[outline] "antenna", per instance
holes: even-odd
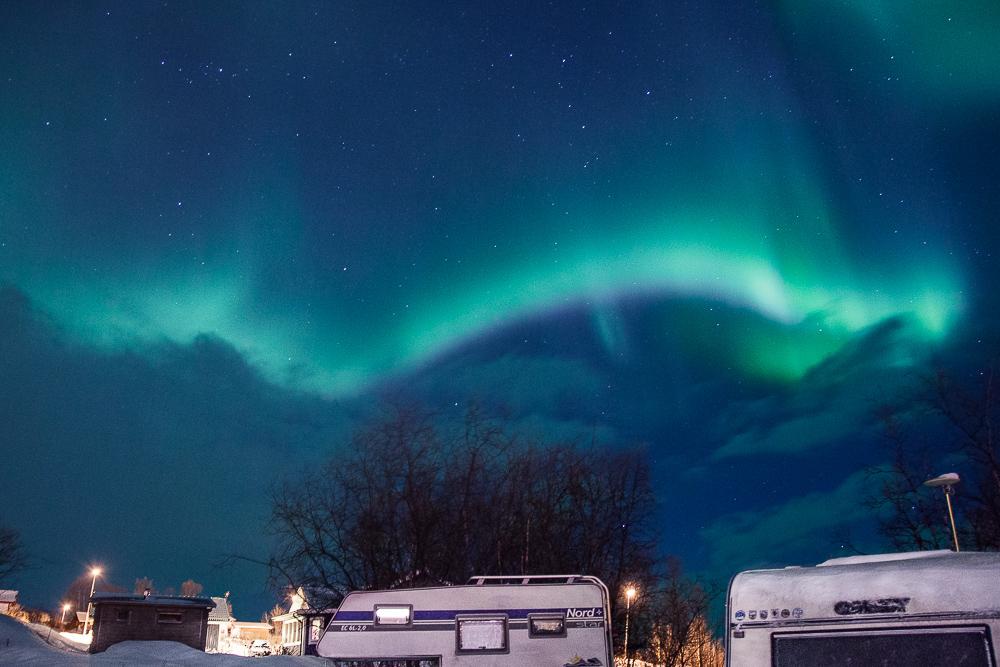
[[[946,500],[955,549],[955,552],[959,552],[960,550],[952,507],[951,496],[954,493],[953,486],[960,482],[960,476],[955,472],[943,474],[924,482],[924,485],[930,487],[942,487]]]

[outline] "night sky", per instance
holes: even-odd
[[[162,588],[194,577],[214,596],[231,589],[237,617],[253,619],[272,604],[261,567],[215,565],[227,553],[265,556],[268,485],[336,453],[348,432],[389,397],[406,397],[448,414],[478,401],[539,436],[649,447],[667,552],[679,554],[690,569],[719,579],[752,565],[814,562],[838,553],[841,532],[878,549],[864,507],[864,467],[886,459],[875,407],[911,391],[916,376],[940,363],[969,378],[998,353],[997,280],[1000,128],[1000,9],[993,0],[954,3],[914,1],[389,3],[367,2],[7,2],[0,11],[0,522],[19,530],[36,567],[13,583],[26,603],[48,608],[90,563],[101,563],[122,586],[146,575]]]

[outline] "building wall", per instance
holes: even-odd
[[[208,608],[176,607],[148,604],[96,603],[93,640],[89,649],[91,653],[102,652],[115,643],[128,640],[152,640],[175,641],[203,651],[206,645]],[[172,621],[179,618],[180,622],[163,622],[168,618]],[[163,616],[163,614],[180,615],[176,616]]]
[[[233,637],[243,640],[271,640],[272,636],[272,629],[270,625],[262,623],[247,624],[245,625],[238,621],[234,625]]]
[[[303,621],[297,617],[286,621],[282,625],[282,645],[285,653],[291,655],[302,655]]]

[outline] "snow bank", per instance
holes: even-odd
[[[86,667],[100,665],[162,665],[169,666],[208,665],[212,667],[297,667],[328,665],[323,659],[311,657],[273,656],[261,658],[251,658],[222,654],[208,654],[175,642],[157,641],[128,641],[113,645],[106,652],[92,655],[83,653],[70,642],[60,637],[58,633],[44,626],[38,626],[43,632],[41,637],[25,624],[8,616],[0,615],[0,665],[61,665]],[[46,637],[54,643],[47,643],[42,637]]]

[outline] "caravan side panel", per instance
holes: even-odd
[[[565,665],[608,666],[610,649],[608,644],[607,605],[602,586],[584,583],[569,584],[464,586],[351,593],[331,621],[318,647],[320,656],[336,659],[438,659],[442,667],[498,667],[516,664],[561,667]],[[386,608],[413,609],[407,623],[381,624],[376,621],[376,610]]]

